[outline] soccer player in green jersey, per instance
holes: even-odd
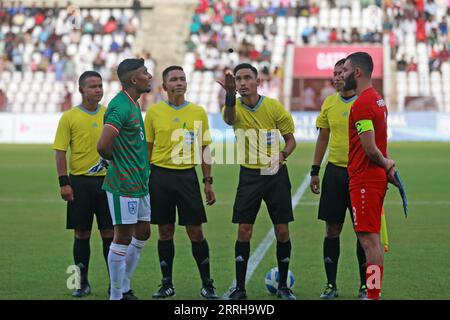
[[[118,65],[117,74],[124,88],[110,102],[104,118],[105,125],[97,146],[99,154],[110,162],[103,186],[107,194],[109,206],[114,227],[114,237],[108,257],[111,285],[110,300],[127,300],[136,299],[130,287],[130,280],[138,263],[141,251],[150,235],[150,204],[148,190],[149,166],[144,126],[140,107],[137,101],[143,93],[150,92],[152,76],[144,65],[144,59],[126,59]]]

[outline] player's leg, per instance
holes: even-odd
[[[167,223],[165,224],[159,224],[158,227],[159,234],[158,247],[158,254],[160,263],[160,267],[162,275],[162,281],[159,290],[153,294],[153,298],[165,298],[176,295],[175,294],[172,278],[174,257],[175,253],[175,249],[173,240],[175,229],[175,223]]]
[[[250,241],[252,236],[253,230],[253,224],[241,223],[238,228],[237,240],[235,244],[235,258],[236,280],[236,287],[245,290],[245,284],[247,268],[249,258],[250,254]]]
[[[202,198],[197,175],[195,169],[178,171],[178,182],[176,187],[176,192],[177,196],[176,203],[178,209],[179,219],[179,224],[185,226],[188,236],[191,241],[192,253],[197,265],[202,283],[200,291],[201,296],[206,299],[218,299],[213,286],[213,281],[210,276],[210,259],[208,243],[204,236],[202,224],[207,222],[206,213]]]
[[[291,243],[289,233],[289,228],[287,223],[283,223],[274,225],[275,234],[277,241],[276,254],[277,258],[277,262],[279,273],[279,281],[277,293],[278,297],[288,300],[295,300],[296,298],[293,294],[290,288],[288,288],[287,281],[290,261],[291,255]]]
[[[109,278],[109,270],[108,261],[109,249],[113,240],[114,234],[114,230],[113,228],[111,229],[103,229],[99,230],[101,238],[102,238],[102,250],[105,261],[106,266],[108,275],[108,280]],[[108,286],[107,293],[107,294],[109,298],[111,287],[110,283]]]
[[[206,299],[219,299],[215,292],[215,289],[213,285],[213,281],[210,276],[210,261],[209,248],[207,240],[205,239],[201,223],[196,225],[187,225],[186,228],[187,233],[191,241],[192,253],[196,262],[200,275],[202,282],[202,287],[200,291],[201,296]]]
[[[381,244],[380,239],[379,233],[374,233],[358,232],[357,235],[360,242],[365,252],[367,259],[366,277],[367,295],[367,299],[380,299],[382,279],[384,269],[383,260],[383,249]]]
[[[232,223],[239,223],[237,239],[235,243],[235,261],[236,283],[236,287],[230,289],[225,298],[233,300],[247,299],[245,284],[248,260],[250,255],[250,242],[252,235],[254,222],[261,205],[266,176],[260,176],[260,170],[254,170],[241,167],[238,187],[233,208],[233,214]]]
[[[139,198],[135,198],[123,197],[107,192],[108,203],[111,216],[114,227],[114,237],[110,249],[108,257],[108,263],[110,274],[111,291],[110,300],[128,299],[123,294],[123,282],[126,275],[126,259],[128,248],[131,242],[134,228],[138,220]]]
[[[291,300],[296,299],[290,288],[288,288],[287,283],[291,252],[291,244],[288,223],[294,220],[293,213],[291,191],[291,186],[287,166],[283,165],[277,173],[273,176],[267,176],[266,189],[264,193],[263,198],[266,203],[270,217],[274,225],[275,234],[277,241],[277,248],[276,252],[279,274],[279,283],[277,292],[277,296],[282,299]]]
[[[343,223],[338,222],[326,221],[326,235],[324,239],[323,248],[323,255],[324,267],[326,272],[327,282],[325,289],[320,296],[320,298],[325,299],[332,299],[338,297],[338,292],[336,283],[338,263],[340,255],[340,234],[343,227]]]
[[[139,198],[138,209],[138,220],[133,229],[131,242],[127,250],[125,276],[122,285],[123,296],[128,300],[135,300],[135,296],[131,288],[131,278],[140,260],[141,252],[150,236],[150,200],[148,195]]]
[[[172,269],[175,252],[173,238],[175,230],[176,207],[174,187],[177,183],[176,178],[173,177],[171,170],[155,166],[152,166],[149,181],[149,188],[151,207],[152,212],[151,217],[152,223],[158,225],[158,229],[159,235],[157,247],[162,277],[160,288],[153,294],[153,298],[164,298],[174,296],[175,292],[172,281]]]
[[[88,279],[88,273],[90,257],[90,240],[91,230],[74,229],[74,235],[73,254],[75,265],[77,265],[80,271],[80,283],[81,287],[72,293],[72,297],[82,297],[86,295],[90,294],[91,290]]]
[[[127,252],[131,239],[133,225],[121,224],[119,225],[115,224],[114,227],[114,238],[111,244],[110,249],[108,256],[108,262],[110,278],[111,290],[110,296],[110,300],[123,300],[123,291],[122,286],[125,275],[126,265],[126,256]]]
[[[91,202],[90,195],[90,190],[91,188],[89,178],[81,176],[75,176],[71,175],[71,182],[74,195],[74,201],[68,202],[67,211],[67,229],[74,229],[74,234],[73,255],[75,264],[80,268],[80,281],[81,287],[73,292],[72,296],[77,297],[81,297],[90,294],[91,290],[88,279],[88,275],[90,256],[90,238],[92,226],[94,209]]]
[[[367,299],[380,299],[383,270],[383,249],[381,244],[379,235],[381,226],[381,214],[384,198],[386,192],[385,185],[378,188],[373,187],[369,188],[356,188],[350,191],[354,224],[354,228],[365,254],[367,260],[366,267],[366,273]]]
[[[103,183],[103,177],[96,177],[95,179],[97,184],[96,188],[95,205],[95,210],[97,223],[98,227],[102,240],[102,250],[105,261],[108,274],[109,275],[108,259],[109,251],[114,235],[114,229],[112,223],[111,215],[109,210],[107,197],[105,191],[102,190],[101,187]],[[107,291],[109,296],[110,294],[110,283]]]
[[[346,211],[349,206],[348,179],[347,169],[344,167],[337,166],[329,162],[326,167],[322,181],[322,190],[320,198],[318,214],[318,219],[325,221],[326,225],[325,237],[323,243],[323,261],[327,279],[327,283],[324,290],[320,296],[323,299],[332,299],[338,297],[338,291],[336,282],[337,276],[338,263],[340,255],[340,235],[345,219]]]

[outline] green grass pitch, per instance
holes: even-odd
[[[65,230],[65,203],[60,199],[53,152],[48,145],[0,145],[0,262],[0,299],[72,299],[71,292],[66,286],[68,266],[72,264],[72,231]],[[385,256],[385,272],[383,282],[383,299],[450,299],[449,291],[450,205],[450,143],[390,143],[390,150],[405,183],[409,202],[409,217],[405,220],[398,191],[391,187],[386,198],[385,207],[389,231],[390,251]],[[318,197],[312,194],[308,189],[295,209],[295,220],[290,226],[293,249],[290,268],[296,276],[294,292],[299,299],[318,299],[326,280],[322,260],[324,224],[316,219]],[[215,165],[213,169],[217,202],[213,207],[207,209],[209,222],[204,227],[210,248],[212,276],[220,296],[226,291],[234,278],[234,245],[237,227],[231,223],[232,208],[238,177],[238,167],[233,165]],[[183,227],[177,227],[175,241],[174,281],[177,299],[199,299],[200,281],[187,236]],[[338,284],[341,299],[356,299],[358,279],[355,249],[355,238],[348,215],[341,239],[341,254],[338,273]],[[161,279],[156,250],[157,229],[152,225],[152,236],[144,251],[132,283],[133,288],[140,299],[150,299]],[[90,281],[94,293],[85,299],[105,299],[108,282],[107,274],[101,251],[101,242],[94,222],[91,246]],[[314,144],[300,143],[288,162],[293,195],[302,182],[312,160]],[[249,299],[276,299],[265,290],[264,275],[271,267],[276,266],[275,246],[273,243],[247,285]],[[251,248],[253,253],[271,226],[264,204],[255,225]]]

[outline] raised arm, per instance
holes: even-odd
[[[230,72],[225,75],[225,82],[217,81],[222,87],[226,92],[225,106],[224,115],[224,121],[229,125],[233,125],[236,120],[236,88],[235,79],[232,73]]]

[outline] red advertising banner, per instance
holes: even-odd
[[[294,68],[294,78],[331,78],[333,69],[336,62],[354,52],[363,51],[369,53],[372,57],[374,63],[373,78],[382,78],[383,70],[383,50],[382,46],[321,46],[317,47],[298,47],[295,49]]]

